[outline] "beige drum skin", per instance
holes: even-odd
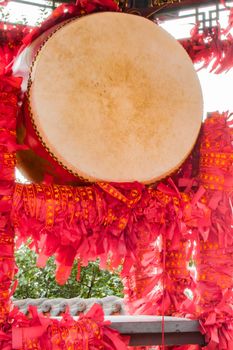
[[[152,183],[168,175],[180,166],[192,149],[198,135],[202,118],[203,101],[200,85],[192,63],[182,46],[164,30],[147,19],[133,15],[121,13],[104,12],[75,19],[63,25],[47,38],[34,59],[29,79],[28,100],[32,122],[41,142],[47,149],[53,158],[70,173],[80,176],[90,181],[109,181],[120,182],[137,181],[147,184]]]

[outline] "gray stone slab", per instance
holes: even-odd
[[[112,327],[118,329],[122,333],[127,333],[134,334],[141,333],[139,334],[146,333],[162,333],[162,316],[149,316],[139,315],[131,316],[127,315],[125,316],[105,316],[105,320],[110,320],[112,324]],[[164,319],[164,333],[175,333],[180,332],[184,333],[193,332],[199,332],[199,322],[196,320],[192,320],[184,318],[171,317],[165,316]]]

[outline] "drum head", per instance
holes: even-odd
[[[120,182],[135,181],[151,183],[173,172],[185,159],[192,149],[198,134],[202,117],[202,96],[199,82],[191,61],[181,45],[165,31],[152,22],[141,17],[127,14],[106,12],[91,15],[73,20],[60,28],[48,39],[39,52],[32,67],[31,80],[29,90],[29,100],[33,122],[42,141],[51,154],[68,170],[91,181],[99,180]]]

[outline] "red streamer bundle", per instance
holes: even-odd
[[[215,113],[209,118],[204,125],[201,139],[200,158],[200,167],[199,180],[206,189],[205,198],[206,204],[211,210],[211,224],[205,236],[198,235],[197,240],[196,258],[197,276],[197,286],[195,290],[195,301],[198,305],[197,312],[200,318],[203,332],[207,334],[208,350],[225,350],[233,348],[233,306],[232,302],[233,272],[233,265],[232,261],[233,253],[232,226],[232,219],[233,215],[232,208],[233,160],[233,133],[231,116],[226,113],[222,115]]]

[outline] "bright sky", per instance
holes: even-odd
[[[44,10],[44,9],[37,6],[25,4],[23,4],[19,2],[15,2],[12,0],[6,5],[8,6],[1,7],[3,15],[4,14],[9,14],[9,16],[8,21],[12,23],[19,23],[19,22],[23,23],[27,22],[28,25],[36,26],[40,21],[41,23],[41,19],[44,19],[49,16],[49,15],[52,11],[50,8]],[[29,1],[33,3],[37,3],[39,2],[42,4],[51,6],[51,2],[50,1],[40,0],[31,0]]]
[[[220,74],[220,75],[209,73],[205,70],[201,70],[198,74],[201,83],[204,100],[204,110],[206,115],[206,112],[219,111],[219,112],[228,111],[233,112],[233,100],[232,96],[233,86],[233,69],[227,73]]]
[[[203,95],[204,99],[204,117],[207,112],[217,111],[221,112],[226,111],[233,111],[233,100],[232,96],[233,86],[233,69],[227,73],[219,74],[210,73],[205,69],[198,71],[198,74],[202,88]],[[176,20],[170,20],[161,25],[167,31],[177,39],[182,38],[188,37],[191,29],[193,28],[194,24],[191,19],[184,18],[178,21]],[[228,20],[228,12],[221,12],[220,22],[222,27],[226,27]],[[185,14],[185,11],[181,12]]]

